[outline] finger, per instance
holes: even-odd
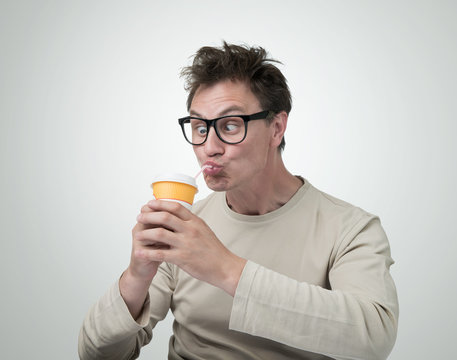
[[[170,247],[174,247],[178,245],[178,239],[173,232],[164,228],[159,227],[157,228],[145,229],[134,234],[134,240],[142,246],[148,246],[160,244],[162,245],[166,245]]]
[[[189,220],[194,215],[190,211],[180,204],[176,202],[171,201],[157,200],[150,200],[147,205],[150,209],[154,211],[165,211],[173,214],[179,218],[183,220]]]
[[[137,218],[138,223],[145,225],[149,227],[162,227],[172,231],[181,231],[184,225],[182,222],[182,220],[173,214],[165,211],[153,211],[146,213],[140,213]]]
[[[136,255],[141,258],[148,261],[161,262],[170,262],[173,258],[174,250],[175,249],[171,248],[162,247],[160,248],[145,247],[140,249],[136,250]]]
[[[145,205],[141,207],[141,211],[140,211],[141,213],[146,212],[151,212],[153,211],[148,204],[145,204]]]
[[[137,223],[135,226],[132,231],[135,232],[139,230],[143,229],[146,227],[145,224],[142,223],[138,221],[139,218],[141,214],[146,213],[149,213],[153,211],[147,204],[146,204],[141,207],[140,214],[138,215],[137,216],[136,221],[137,219]]]
[[[142,212],[150,212],[153,210],[146,204],[142,206],[141,211]],[[151,200],[156,200],[155,196],[153,195]]]

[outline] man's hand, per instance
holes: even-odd
[[[120,292],[132,316],[136,319],[140,313],[147,295],[150,284],[152,280],[157,272],[160,262],[148,260],[142,254],[144,250],[143,248],[148,246],[143,242],[138,240],[139,234],[154,226],[137,222],[132,231],[132,249],[131,258],[129,266],[122,276],[119,282]],[[153,212],[148,205],[144,205],[138,218],[143,214]],[[150,247],[160,247],[165,245],[150,245]]]
[[[131,267],[141,277],[154,276],[158,265],[163,261],[174,264],[195,278],[209,283],[222,289],[233,296],[246,261],[232,253],[223,245],[204,221],[179,204],[172,202],[156,200],[151,200],[143,209],[137,219],[138,223],[134,232],[132,259]]]

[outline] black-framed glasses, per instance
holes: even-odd
[[[248,122],[252,120],[257,120],[266,119],[271,113],[270,109],[249,115],[229,115],[220,117],[210,120],[199,118],[200,117],[189,116],[178,119],[180,125],[185,138],[191,145],[202,145],[207,139],[210,128],[213,127],[219,139],[225,143],[230,144],[237,144],[242,142],[246,138],[247,132]]]

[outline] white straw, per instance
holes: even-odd
[[[203,165],[196,175],[195,174],[194,179],[198,179],[197,178],[202,172],[204,170],[209,167],[211,166],[208,165]]]

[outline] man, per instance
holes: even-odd
[[[182,71],[187,81],[189,116],[179,120],[186,140],[191,143],[199,164],[204,167],[204,179],[214,193],[194,205],[192,213],[177,203],[153,200],[142,208],[133,231],[132,254],[129,266],[120,278],[89,312],[82,327],[79,340],[79,351],[81,359],[132,359],[137,357],[141,347],[150,341],[153,327],[172,309],[175,320],[169,346],[169,359],[386,359],[396,339],[398,308],[395,286],[388,270],[392,262],[388,241],[377,217],[319,191],[303,178],[288,172],[281,157],[291,100],[285,78],[261,48],[225,44],[220,48],[204,47],[197,52],[192,65]]]

